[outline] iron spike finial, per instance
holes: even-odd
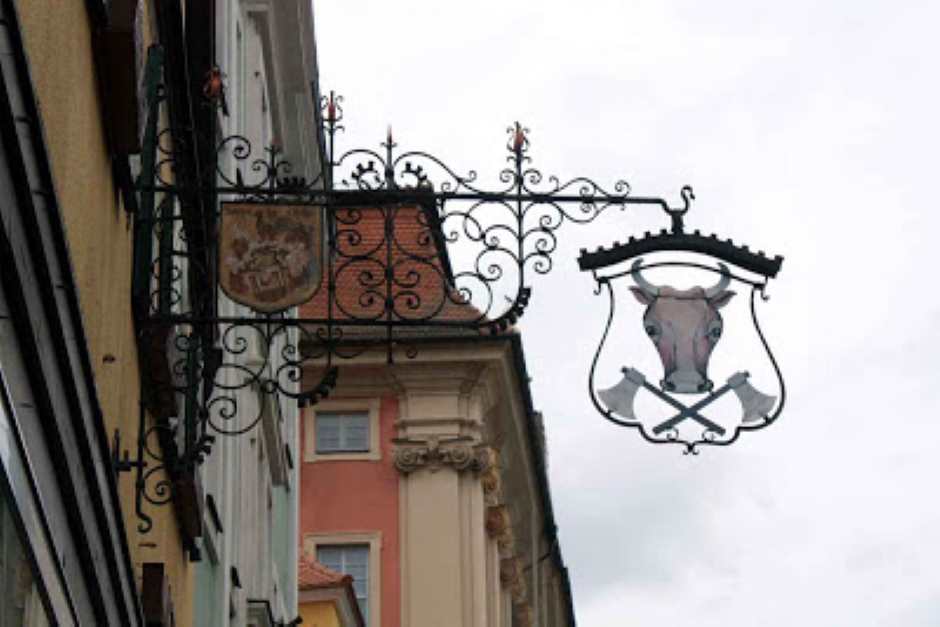
[[[521,153],[525,142],[525,133],[522,127],[517,120],[515,123],[515,130],[513,142],[513,148],[516,153]]]
[[[393,153],[393,149],[395,146],[393,139],[392,128],[390,123],[387,128],[387,133],[385,146],[386,150],[385,171],[385,178],[386,184],[389,189],[397,189],[397,184],[395,179]]]
[[[336,119],[336,112],[335,93],[332,89],[330,92],[327,108],[327,119],[330,124],[335,123]]]

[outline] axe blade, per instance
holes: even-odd
[[[646,379],[639,371],[631,368],[623,368],[624,377],[618,384],[605,390],[598,390],[598,396],[607,408],[613,413],[630,420],[637,420],[633,407],[635,395]]]
[[[749,374],[745,372],[738,372],[727,381],[741,402],[743,412],[742,419],[744,423],[754,422],[762,419],[766,419],[776,403],[776,397],[764,394],[751,385],[748,380]]]

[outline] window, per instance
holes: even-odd
[[[358,603],[366,625],[369,626],[369,558],[370,546],[366,544],[351,544],[349,545],[318,545],[317,550],[317,561],[332,570],[341,573],[347,574],[353,577],[353,586]]]
[[[381,458],[379,430],[379,399],[371,400],[340,400],[324,401],[318,404],[315,409],[309,409],[304,421],[304,460],[309,462],[320,461],[365,460],[377,460]]]
[[[303,536],[303,553],[310,559],[315,559],[332,570],[352,576],[354,592],[367,627],[382,627],[381,622],[382,611],[381,604],[381,561],[382,539],[381,532],[375,531],[352,532],[308,533]]]
[[[367,452],[369,448],[369,417],[368,412],[318,412],[316,419],[316,453],[353,452]]]

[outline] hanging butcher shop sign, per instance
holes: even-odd
[[[684,232],[681,213],[673,214],[673,229],[589,252],[583,250],[578,262],[582,270],[594,273],[598,294],[607,293],[610,306],[607,322],[590,370],[590,393],[597,410],[614,424],[636,428],[646,440],[656,443],[682,444],[686,453],[697,453],[702,445],[729,445],[745,432],[761,429],[773,423],[782,411],[785,398],[784,379],[757,318],[757,305],[767,300],[766,286],[779,272],[783,260],[710,236]],[[745,354],[761,363],[741,364],[717,377],[710,369],[713,354],[727,334],[725,314],[737,306],[745,309],[735,319],[744,329],[736,329],[735,340],[753,342],[757,350],[743,350],[736,346],[723,362],[734,361],[733,355]],[[618,311],[619,334],[631,339],[611,341],[616,299],[621,294],[628,300]],[[680,281],[693,283],[683,288],[673,286],[668,276],[671,272]],[[629,359],[647,362],[646,373]],[[661,369],[661,374],[651,371],[653,362]]]

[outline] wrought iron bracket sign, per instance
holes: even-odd
[[[246,135],[218,136],[216,128],[157,127],[168,96],[160,81],[160,62],[152,53],[147,72],[148,108],[135,228],[135,316],[145,376],[145,403],[155,423],[149,428],[142,417],[137,461],[121,458],[115,442],[115,470],[137,472],[138,489],[151,504],[165,503],[167,486],[151,496],[146,480],[162,470],[174,477],[194,470],[210,452],[215,436],[247,433],[284,400],[307,406],[326,396],[336,383],[338,363],[381,349],[388,362],[417,355],[419,340],[429,332],[463,334],[504,332],[523,315],[532,295],[532,277],[552,270],[559,229],[566,223],[588,224],[613,207],[648,206],[667,213],[671,229],[581,256],[580,268],[594,272],[599,288],[611,292],[610,285],[620,276],[638,276],[639,270],[604,276],[598,272],[639,255],[662,251],[687,251],[718,258],[766,278],[776,275],[782,261],[684,230],[684,219],[694,197],[691,187],[682,187],[678,206],[658,197],[635,195],[623,179],[606,188],[583,175],[568,179],[545,175],[533,165],[529,130],[517,123],[507,129],[506,155],[495,188],[482,187],[474,170],[461,174],[434,155],[421,151],[400,151],[390,131],[379,149],[337,150],[337,137],[344,129],[342,98],[331,93],[319,101],[321,169],[306,172],[276,144],[258,147]],[[642,387],[680,412],[672,419],[642,434],[651,441],[680,441],[677,424],[691,421],[705,428],[709,444],[726,432],[701,414],[704,407],[726,391],[748,394],[749,379],[742,374],[691,406],[676,400],[667,388],[657,389],[635,370],[629,370],[615,392],[591,396],[603,416],[618,424],[637,426],[626,401]],[[217,88],[199,96],[203,107],[219,107]],[[721,267],[722,280],[738,278]],[[249,403],[243,395],[248,389],[256,393]],[[761,294],[764,283],[750,283]]]

